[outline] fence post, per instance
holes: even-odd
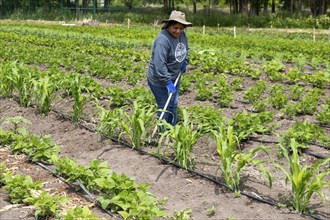
[[[128,28],[130,28],[130,19],[128,17],[127,24]]]
[[[205,35],[205,25],[203,25],[203,35]]]
[[[234,38],[236,38],[236,26],[234,26]]]

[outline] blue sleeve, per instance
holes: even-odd
[[[154,45],[153,56],[153,62],[155,70],[155,72],[154,72],[159,80],[165,84],[166,84],[171,80],[171,76],[169,72],[168,73],[167,63],[168,55],[170,48],[170,47],[162,42],[158,42],[156,41]]]

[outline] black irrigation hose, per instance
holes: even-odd
[[[137,148],[135,148],[131,145],[127,143],[114,138],[110,138],[111,140],[129,148],[137,151],[145,155],[148,155],[154,157],[158,159],[162,162],[166,164],[169,164],[181,169],[185,170],[192,174],[199,176],[212,182],[216,184],[224,187],[230,190],[230,192],[234,190],[229,186],[228,185],[221,182],[210,176],[200,172],[193,170],[189,168],[185,168],[179,164],[159,155],[151,154],[148,152],[144,150]],[[261,197],[257,197],[242,191],[242,192],[239,193],[249,198],[269,205],[278,207],[278,204],[274,202],[263,199]],[[303,212],[300,213],[302,214],[311,217],[317,220],[324,220],[321,217],[307,213]],[[79,125],[91,132],[96,132],[96,130],[88,127],[79,123]],[[104,137],[108,138],[105,134],[100,134]],[[60,114],[66,117],[67,118],[71,118],[67,116],[66,116],[62,113]]]
[[[302,152],[308,155],[313,156],[316,158],[321,159],[325,159],[328,157],[326,156],[314,153],[306,149],[307,150],[303,150]],[[275,144],[279,144],[279,142],[277,141],[268,141],[260,140],[256,138],[253,138],[253,137],[249,139],[250,141],[262,143]],[[326,147],[321,145],[313,144],[314,145],[325,148],[325,149],[329,150],[330,149]]]
[[[77,183],[84,192],[89,196],[91,200],[105,212],[110,215],[110,216],[115,218],[117,220],[121,220],[123,219],[119,217],[113,213],[106,209],[102,208],[102,206],[98,200],[93,196],[91,192],[89,192],[83,184],[78,180],[74,183]],[[68,186],[72,187],[71,183],[67,181],[62,177],[60,176],[55,172],[43,164],[44,163],[38,162],[33,162],[34,163],[38,165],[49,172],[53,175],[58,178],[63,182],[67,184]],[[32,162],[32,160],[28,160]]]
[[[224,187],[232,191],[233,191],[231,187],[207,175],[191,169],[182,167],[181,165],[169,160],[169,159],[163,157],[159,155],[150,154],[150,153],[141,149],[137,148],[135,148],[129,144],[114,138],[111,138],[111,140],[125,146],[137,151],[146,155],[152,156],[167,164],[173,165],[178,168],[186,170],[191,173],[201,177],[210,181],[216,184]],[[239,192],[243,195],[254,200],[273,206],[278,206],[277,203],[260,198],[249,194],[244,192]],[[65,119],[69,119],[71,122],[71,117],[65,115],[65,114],[54,109],[51,110],[58,114]],[[300,213],[302,214],[311,217],[317,220],[324,220],[321,217],[307,213],[303,212]],[[88,127],[80,123],[78,123],[78,125],[94,133],[96,132],[96,130]],[[107,137],[106,135],[102,134],[102,136]],[[100,205],[97,201],[97,205],[99,206]],[[105,210],[108,214],[109,211]],[[117,216],[113,214],[116,218]],[[84,190],[85,186],[84,188],[81,188]],[[95,197],[91,197],[92,199]]]
[[[226,184],[221,182],[210,176],[200,172],[193,170],[189,168],[185,168],[179,164],[172,161],[159,155],[150,154],[150,153],[141,149],[135,148],[127,143],[118,140],[113,138],[110,140],[115,141],[132,149],[147,155],[152,156],[159,159],[163,163],[172,165],[176,167],[187,171],[192,174],[199,176],[212,182],[216,184],[224,187],[228,189],[233,192],[234,191],[231,187]],[[278,207],[278,204],[274,202],[263,199],[261,197],[257,197],[247,193],[246,194],[243,190],[239,193],[249,198],[269,205]],[[302,214],[311,217],[317,220],[323,220],[323,218],[322,217],[307,213],[303,212],[300,213]]]

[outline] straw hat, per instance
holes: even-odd
[[[162,23],[166,23],[170,21],[175,21],[180,23],[186,26],[192,26],[192,23],[186,21],[185,16],[185,14],[183,12],[174,10],[175,11],[172,11],[170,16],[169,19],[166,19],[162,20]]]

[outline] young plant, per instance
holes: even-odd
[[[275,109],[282,109],[286,104],[287,106],[288,101],[288,97],[286,96],[284,92],[284,88],[283,86],[279,84],[275,84],[272,88],[270,92],[271,96],[269,99],[269,100],[272,104]]]
[[[258,165],[260,170],[267,176],[271,188],[272,183],[272,179],[268,171],[264,168],[263,163],[266,161],[261,161],[254,158],[255,153],[259,151],[264,151],[267,155],[267,149],[261,146],[254,149],[245,154],[237,150],[238,140],[233,131],[233,127],[229,126],[227,130],[222,129],[219,131],[212,131],[212,137],[216,141],[217,147],[217,151],[220,158],[220,162],[219,166],[221,171],[224,176],[226,184],[235,192],[238,193],[240,192],[240,174],[245,166],[251,163],[255,165]]]
[[[82,92],[81,93],[80,77],[77,76],[74,80],[72,85],[71,88],[71,92],[74,99],[73,112],[73,121],[78,123],[83,112],[83,106],[86,104],[87,100],[87,96],[81,94]]]
[[[330,125],[330,105],[326,104],[322,105],[321,106],[323,110],[324,111],[319,112],[316,116],[316,118],[320,123],[322,125]]]
[[[245,98],[248,102],[252,103],[260,99],[260,97],[267,88],[267,83],[265,81],[261,80],[259,80],[258,83],[253,86],[247,90],[244,94],[244,100]]]
[[[34,100],[36,101],[38,110],[40,113],[44,113],[46,114],[51,110],[51,106],[52,96],[55,89],[54,84],[51,83],[48,77],[46,77],[34,82]]]
[[[64,220],[76,220],[78,219],[98,220],[99,218],[92,214],[92,213],[88,207],[86,206],[77,206],[76,208],[67,210],[67,213],[63,217]]]
[[[120,127],[121,122],[123,115],[123,111],[119,108],[118,108],[111,110],[107,110],[102,107],[103,106],[98,106],[100,117],[99,122],[97,125],[97,131],[100,133],[107,135],[108,138],[117,138],[122,131]]]
[[[197,129],[189,118],[187,111],[184,108],[182,111],[182,116],[183,120],[178,123],[177,125],[173,126],[167,123],[163,123],[165,126],[165,131],[161,135],[158,147],[158,151],[160,151],[162,140],[166,138],[166,143],[168,143],[170,139],[173,139],[173,143],[170,144],[174,152],[175,158],[173,159],[185,168],[190,168],[194,167],[194,157],[191,153],[193,147],[196,143],[198,139],[203,135],[201,131],[202,125],[197,125]]]
[[[67,197],[58,195],[52,195],[45,191],[44,191],[39,195],[35,195],[28,198],[24,199],[24,202],[31,204],[33,204],[34,208],[36,209],[34,213],[36,219],[41,219],[39,218],[48,219],[53,217],[57,218],[60,218],[61,204],[68,201],[69,200]]]
[[[12,96],[15,89],[15,80],[12,76],[12,69],[15,64],[16,66],[16,62],[12,62],[14,63],[7,63],[1,64],[0,69],[1,69],[0,74],[0,95],[4,96],[5,97],[10,97]]]
[[[330,156],[326,159],[317,161],[313,166],[309,167],[305,165],[301,165],[300,162],[298,152],[297,143],[295,139],[291,139],[289,147],[291,149],[289,150],[281,144],[280,147],[286,159],[290,169],[287,169],[283,166],[275,162],[276,167],[283,172],[286,178],[286,184],[291,183],[291,192],[289,198],[290,203],[291,203],[293,208],[298,211],[308,211],[308,206],[310,202],[312,195],[316,193],[323,199],[322,190],[323,188],[330,185],[330,182],[326,180],[326,176],[330,174],[330,168],[322,169],[321,168],[330,164]],[[289,156],[289,152],[292,152],[291,157]]]
[[[273,121],[273,114],[272,112],[268,112],[256,113],[251,114],[244,110],[242,113],[236,114],[233,118],[228,121],[228,125],[233,127],[234,133],[237,137],[239,141],[240,142],[249,139],[252,134],[255,133],[262,133],[271,132],[271,130],[265,126],[267,124]]]
[[[119,175],[114,172],[106,178],[98,178],[94,180],[98,189],[99,189],[103,192],[98,198],[98,200],[101,204],[103,208],[119,214],[125,219],[160,219],[166,216],[166,213],[163,209],[163,201],[158,201],[155,196],[148,192],[149,184],[136,184],[133,180],[129,178],[124,174]]]
[[[148,138],[147,135],[147,131],[151,126],[152,125],[156,110],[154,105],[150,106],[143,106],[139,104],[136,100],[133,104],[134,107],[132,115],[130,115],[124,112],[122,113],[123,117],[120,121],[119,125],[121,126],[122,132],[119,136],[120,139],[124,134],[127,137],[134,148],[139,148],[144,145]]]
[[[17,88],[21,106],[26,107],[30,104],[34,78],[32,72],[28,68],[24,68],[22,64],[18,66],[14,65],[12,69],[12,77],[15,82],[15,87]]]
[[[290,96],[292,100],[296,101],[300,100],[301,96],[303,93],[305,89],[303,88],[305,87],[300,86],[298,84],[290,86]]]
[[[42,187],[42,182],[38,181],[37,182],[33,182],[32,178],[29,176],[22,176],[18,174],[14,176],[13,176],[9,174],[4,176],[5,185],[3,188],[7,190],[11,199],[12,204],[13,203],[20,203],[24,201],[26,199],[32,197],[31,190],[40,190]]]
[[[311,144],[316,142],[319,140],[324,140],[324,131],[323,129],[319,127],[319,125],[307,122],[294,122],[296,123],[283,134],[283,141],[281,141],[282,145],[287,146],[289,146],[291,139],[295,139],[295,141],[298,145],[299,142],[299,148],[297,144],[296,147],[298,148],[298,152],[301,152],[301,148],[307,148],[306,144]]]
[[[190,115],[191,119],[194,124],[199,125],[200,132],[203,134],[208,134],[212,130],[216,130],[220,129],[223,125],[223,117],[220,110],[214,107],[201,105],[194,105],[196,106],[191,106],[187,109],[191,111]]]
[[[230,102],[233,100],[232,93],[233,95],[233,92],[230,87],[230,86],[227,82],[226,78],[222,76],[220,76],[217,81],[215,89],[218,93],[219,99],[218,97],[218,102],[221,108],[222,107],[229,107]]]

